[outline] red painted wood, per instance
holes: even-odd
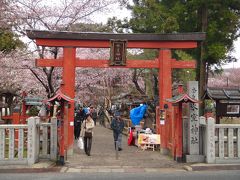
[[[176,130],[177,134],[176,135],[176,158],[182,158],[183,153],[182,134],[182,103],[179,103],[178,116],[178,118],[176,120],[177,125]]]
[[[173,111],[172,126],[172,134],[173,142],[172,140],[173,146],[172,150],[171,154],[172,152],[172,157],[176,157],[176,143],[177,139],[176,135],[177,137],[177,131],[176,133],[177,128],[175,127],[177,127],[178,111],[178,105],[174,106],[173,107]]]
[[[174,59],[172,59],[172,68],[182,68],[195,69],[196,67],[196,61],[195,60],[187,61],[177,61]]]
[[[63,71],[63,85],[62,92],[66,95],[73,99],[75,98],[75,78],[76,56],[76,49],[74,48],[64,48],[64,52]],[[65,141],[68,141],[68,148],[73,148],[73,134],[74,136],[73,126],[70,126],[70,122],[74,123],[74,103],[72,102],[70,102],[70,108],[68,108],[68,121],[66,124],[68,128],[68,139]]]
[[[76,66],[79,67],[89,67],[104,68],[108,68],[109,66],[109,60],[96,60],[92,59],[86,60],[88,59],[81,59],[83,60],[78,59],[76,62]]]
[[[13,116],[11,115],[5,115],[7,116],[2,116],[1,119],[6,120],[10,119],[11,121],[13,118]]]
[[[89,67],[106,68],[139,68],[158,68],[158,62],[155,60],[127,60],[126,62],[126,66],[109,66],[109,60],[77,60],[76,65],[78,67]]]
[[[21,118],[22,121],[21,124],[26,124],[27,114],[26,115],[27,107],[25,101],[25,99],[22,104]]]
[[[159,126],[160,122],[160,107],[158,106],[156,106],[156,130],[157,134],[160,134],[160,130]],[[161,137],[160,136],[160,138],[161,138]]]
[[[93,48],[110,48],[110,41],[101,41],[81,40],[68,40],[50,39],[36,39],[36,44],[40,46],[44,46],[63,47],[67,47],[71,46],[74,47]],[[128,41],[127,46],[127,48],[148,48],[152,49],[161,48],[171,48],[177,49],[190,48],[196,48],[197,46],[197,42],[189,41],[180,42],[178,41],[161,41],[157,42],[149,41]]]
[[[65,126],[65,122],[62,122],[66,117],[65,117],[67,113],[65,113],[64,110],[64,104],[65,103],[61,102],[61,107],[60,105],[61,111],[62,112],[64,112],[64,113],[63,118],[63,120],[61,118],[62,118],[60,114],[60,124],[61,124],[60,128],[58,128],[59,132],[58,130],[59,135],[58,133],[60,145],[59,146],[59,152],[60,156],[63,156],[64,158],[65,154],[64,150],[65,148],[65,139],[66,139],[68,138],[65,138],[64,133]]]
[[[165,121],[165,125],[160,125],[159,118],[157,114],[156,123],[156,130],[161,136],[161,148],[167,148],[171,144],[172,153],[177,157],[182,157],[182,119],[178,118],[178,121],[174,123],[172,116],[172,104],[165,99],[172,98],[172,69],[177,68],[196,68],[196,61],[177,61],[171,58],[171,48],[177,49],[190,48],[197,48],[197,42],[189,41],[182,42],[176,41],[161,41],[157,42],[153,41],[128,41],[127,48],[137,48],[164,49],[160,50],[158,59],[154,60],[127,60],[126,66],[109,66],[109,60],[81,59],[76,59],[76,49],[72,47],[95,48],[110,48],[110,41],[104,41],[78,40],[68,40],[46,39],[36,39],[37,45],[60,47],[64,47],[64,58],[59,60],[47,59],[40,59],[36,60],[36,66],[43,67],[50,66],[59,67],[63,67],[63,93],[73,99],[75,95],[75,68],[78,67],[113,68],[159,68],[159,108],[164,109],[164,104],[168,104],[167,117]],[[65,131],[67,138],[65,142],[67,148],[73,148],[73,128],[69,123],[73,121],[74,115],[74,104],[71,103],[66,115],[69,121],[64,123],[67,128]]]
[[[115,68],[158,68],[158,61],[156,60],[127,60],[126,65],[127,66],[109,66],[109,60],[105,60],[87,59],[77,59],[76,63],[76,67],[87,67],[106,68],[110,68],[108,67]],[[63,67],[63,60],[61,59],[36,59],[36,66],[39,67]]]
[[[159,48],[174,49],[191,48],[195,48],[197,47],[197,43],[192,41],[178,42],[180,41],[174,41],[168,42],[170,41],[162,42],[163,41],[159,42],[146,41],[142,42],[131,42],[131,41],[127,43],[127,48],[147,48],[154,49]]]
[[[64,148],[66,151],[73,148],[73,141],[71,144],[71,142],[73,138],[73,132],[70,131],[72,131],[69,125],[70,124],[71,112],[69,112],[70,110],[70,108],[68,108],[68,104],[65,100],[63,107],[64,111],[64,126],[63,126]],[[64,155],[68,154],[67,151]],[[68,121],[65,120],[68,119]],[[72,107],[72,104],[71,105]]]
[[[38,67],[63,67],[63,59],[36,59],[35,61],[35,65]]]
[[[159,55],[159,88],[160,86],[159,93],[159,101],[160,109],[164,109],[164,104],[168,104],[168,109],[171,109],[172,106],[171,103],[170,103],[165,100],[172,97],[172,78],[171,55],[171,51],[169,50],[160,50]],[[165,119],[165,125],[160,125],[159,120],[157,120],[157,128],[158,128],[161,135],[161,148],[165,148],[166,150],[167,146],[168,134],[166,128],[167,130],[167,123],[171,122],[171,114],[168,114],[168,118],[167,122]]]
[[[110,67],[113,68],[157,68],[159,67],[158,62],[157,60],[127,60],[126,66],[109,66],[109,60],[99,59],[77,59],[76,63],[76,67],[87,67],[106,68]],[[39,67],[63,67],[63,59],[36,59],[36,66]],[[171,68],[196,68],[196,62],[194,61],[177,61],[173,59],[172,62]]]
[[[20,114],[18,112],[14,112],[12,115],[12,124],[20,124]]]

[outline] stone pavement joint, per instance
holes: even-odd
[[[110,168],[96,167],[94,168],[70,168],[62,170],[59,172],[74,173],[117,173],[115,172],[122,173],[140,173],[144,172],[149,173],[155,173],[159,172],[164,173],[169,173],[173,172],[186,171],[182,169],[164,168],[142,168],[138,167],[124,168]]]
[[[190,166],[192,169],[192,171],[209,171],[224,170],[240,170],[240,164],[210,164],[200,163],[196,163],[198,164],[194,164]]]

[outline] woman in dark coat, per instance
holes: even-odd
[[[80,107],[80,108],[76,115],[74,125],[74,133],[75,139],[78,139],[80,135],[81,127],[81,125],[85,117],[85,113],[82,107]]]

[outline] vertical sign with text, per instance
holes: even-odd
[[[125,40],[111,40],[111,48],[110,65],[113,66],[125,66],[126,64],[126,49],[127,41]]]
[[[188,151],[190,155],[195,155],[199,154],[199,105],[196,103],[189,103],[189,130],[188,135],[189,133],[188,140]],[[198,81],[189,81],[188,84],[188,93],[190,97],[195,99],[197,100],[199,99],[198,94],[199,90],[198,89]]]

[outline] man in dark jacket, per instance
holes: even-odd
[[[85,113],[82,107],[81,106],[77,113],[75,118],[74,127],[74,133],[75,139],[78,139],[80,135],[81,127],[81,125],[85,117]]]
[[[124,123],[121,117],[120,116],[120,112],[116,112],[114,115],[114,117],[111,123],[111,127],[113,131],[113,135],[114,139],[115,149],[117,148],[117,150],[121,151],[122,149],[121,143],[122,141],[122,132],[124,128]]]

